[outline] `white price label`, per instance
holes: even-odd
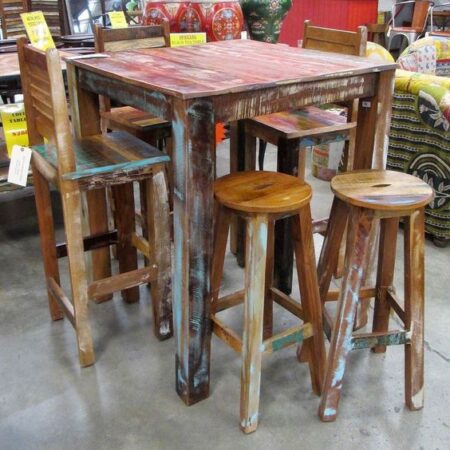
[[[12,149],[11,157],[8,175],[8,182],[22,186],[26,187],[32,153],[31,149],[27,147],[23,147],[18,145],[14,145]]]

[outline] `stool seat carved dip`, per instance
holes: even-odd
[[[387,345],[405,345],[405,400],[409,409],[416,410],[423,407],[424,359],[424,208],[433,198],[433,189],[420,179],[404,173],[389,171],[355,171],[336,176],[330,184],[335,196],[325,239],[318,265],[319,288],[322,302],[338,299],[336,319],[333,326],[327,310],[323,307],[325,332],[331,340],[319,414],[323,421],[333,421],[336,417],[347,357],[349,350],[371,348],[376,353],[385,352]],[[401,216],[404,220],[404,307],[402,307],[393,285],[398,224]],[[371,298],[375,298],[375,303],[372,333],[352,333],[358,304],[366,302]],[[374,223],[380,221],[380,235],[376,287],[368,287],[364,284],[374,229]],[[344,277],[337,297],[330,294],[329,287],[337,262],[336,246],[341,240],[347,225],[347,234]],[[404,327],[393,329],[388,328],[391,308],[396,314]]]
[[[241,428],[246,433],[255,432],[258,422],[259,398],[262,354],[273,352],[304,341],[314,392],[320,396],[325,355],[322,325],[322,315],[316,273],[310,209],[311,187],[297,178],[285,174],[259,171],[255,172],[237,172],[216,180],[214,187],[216,206],[214,251],[211,278],[211,315],[213,331],[218,337],[242,355],[241,390]],[[273,287],[273,265],[274,221],[288,216],[291,220],[298,275],[300,283],[301,303]],[[244,290],[219,298],[219,294],[230,221],[233,213],[245,220],[247,229],[245,283]],[[304,323],[274,335],[272,331],[272,315],[273,301],[301,319]],[[242,339],[218,317],[219,312],[244,302],[244,331]]]

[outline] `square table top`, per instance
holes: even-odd
[[[133,85],[183,99],[188,99],[243,92],[282,85],[347,77],[396,69],[396,63],[370,60],[365,58],[296,48],[281,44],[276,45],[248,40],[231,40],[186,47],[140,49],[109,53],[107,58],[71,59],[68,63],[95,73]]]

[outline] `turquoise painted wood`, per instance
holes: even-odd
[[[170,161],[169,156],[155,148],[144,143],[140,140],[129,134],[124,132],[114,132],[104,135],[97,135],[79,140],[74,142],[74,150],[76,161],[76,171],[64,174],[63,178],[67,180],[80,180],[86,178],[99,176],[116,172],[129,172],[157,164],[165,163]],[[56,147],[51,144],[46,144],[33,147],[40,155],[56,169],[57,165]]]

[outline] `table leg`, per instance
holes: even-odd
[[[101,128],[99,110],[99,100],[98,95],[80,88],[78,84],[77,69],[68,64],[67,73],[71,110],[71,116],[75,134],[79,138],[97,134],[101,134]],[[105,190],[97,190],[88,193],[87,198],[90,230],[91,234],[97,234],[108,231],[109,227],[107,213],[108,207],[107,207]],[[91,251],[93,279],[97,280],[111,276],[110,251],[107,247]],[[113,297],[109,295],[98,301],[106,300]]]
[[[291,217],[286,219],[278,220],[275,225],[274,283],[274,286],[283,292],[289,295],[292,290],[293,262],[294,248],[291,232]],[[298,177],[299,146],[300,142],[297,138],[288,140],[281,139],[278,144],[277,161],[277,171]]]
[[[387,137],[389,132],[395,71],[389,71],[379,74],[374,97],[366,99],[360,99],[358,111],[355,145],[354,163],[353,167],[355,170],[372,168],[377,169],[384,169],[386,165],[386,161]],[[368,256],[369,262],[362,285],[366,286],[374,284],[376,252],[377,245],[371,245],[371,249]],[[361,300],[358,309],[357,321],[355,325],[355,329],[360,329],[366,325],[368,318],[369,300]],[[375,224],[372,228],[370,240],[372,244],[376,244],[378,237],[378,224]]]
[[[210,292],[210,271],[213,247],[213,189],[215,158],[215,134],[214,113],[212,104],[206,100],[187,101],[177,100],[174,104],[174,117],[172,122],[174,141],[173,161],[174,173],[174,241],[175,245],[173,291],[174,332],[177,346],[176,357],[176,390],[186,404],[191,405],[209,396],[209,376],[211,331],[209,298]]]
[[[256,170],[256,138],[245,133],[245,120],[232,122],[231,126],[230,141],[230,173],[234,172],[248,170]],[[230,231],[231,237],[231,241],[230,245],[232,252],[235,254],[239,267],[245,267],[246,229],[245,221],[241,217],[236,217],[232,219]]]
[[[355,154],[353,170],[374,168],[377,169],[383,169],[386,164],[386,148],[387,136],[389,131],[392,103],[393,87],[395,71],[386,71],[378,75],[378,81],[375,87],[375,93],[374,97],[360,99],[358,111],[355,145]]]

